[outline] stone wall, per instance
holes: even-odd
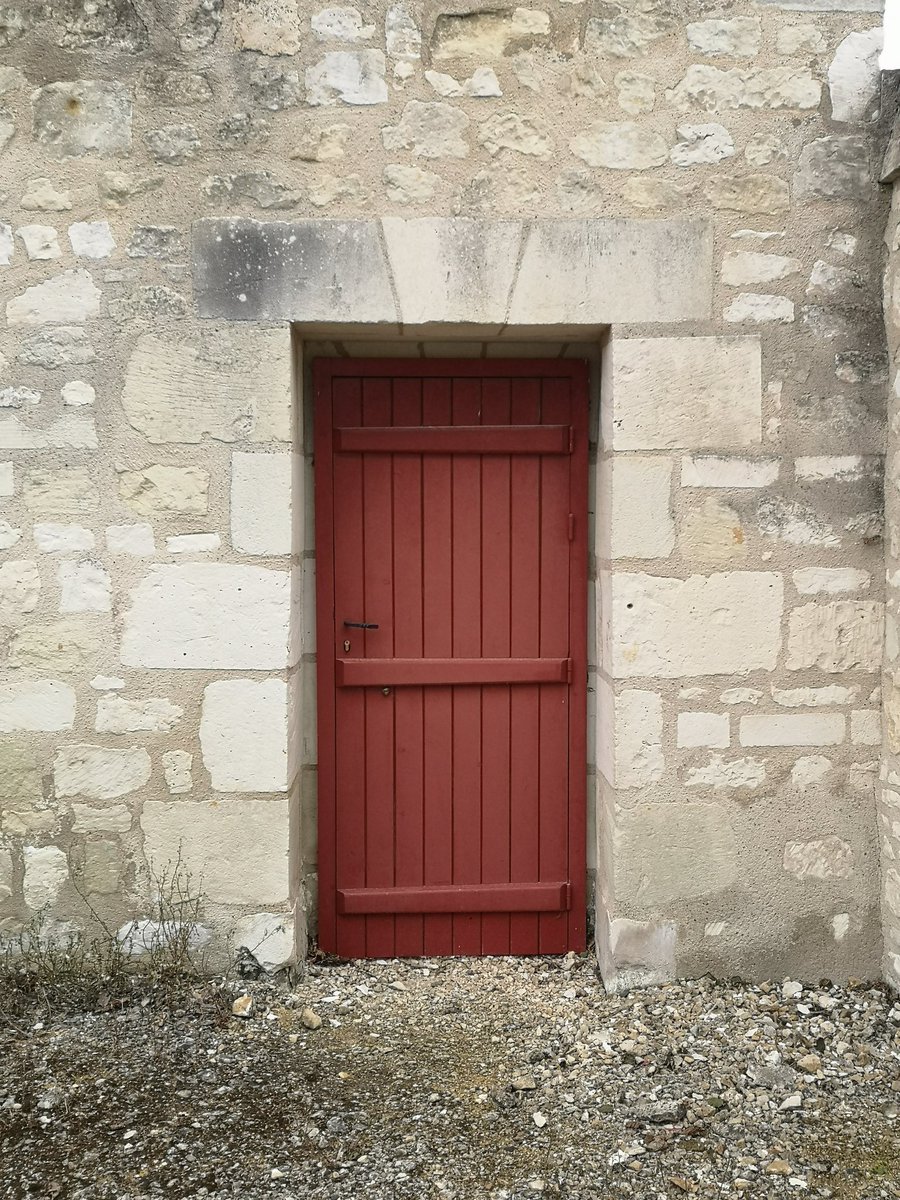
[[[875,177],[879,4],[862,0],[563,2],[526,9],[459,3],[321,8],[288,0],[62,0],[0,7],[0,277],[6,320],[0,331],[1,606],[5,656],[0,694],[0,929],[13,933],[40,910],[63,929],[86,920],[85,896],[114,925],[148,913],[156,875],[180,854],[204,888],[207,926],[283,959],[292,915],[305,938],[303,873],[314,880],[310,463],[289,326],[323,352],[455,353],[539,353],[541,340],[602,349],[594,578],[599,599],[592,675],[598,952],[610,985],[689,973],[875,975],[880,954],[874,784],[879,759],[885,361],[879,289],[884,208]]]

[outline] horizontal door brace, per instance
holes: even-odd
[[[336,663],[336,682],[338,687],[369,686],[423,686],[495,684],[566,683],[570,680],[571,660],[567,658],[420,658],[412,659],[390,658],[368,658],[364,659],[338,659]]]
[[[567,911],[570,907],[570,885],[568,881],[553,882],[458,885],[438,885],[415,887],[381,888],[339,888],[337,892],[337,912],[347,915],[384,913],[549,912]]]
[[[389,426],[340,427],[334,429],[334,452],[469,454],[474,455],[559,455],[571,453],[572,429],[567,425],[496,425],[460,426]]]

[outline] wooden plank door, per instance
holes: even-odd
[[[319,942],[324,949],[346,957],[560,953],[585,946],[585,843],[587,363],[571,360],[492,361],[319,359],[314,362],[317,583],[319,790]]]

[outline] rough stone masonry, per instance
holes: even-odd
[[[882,752],[884,450],[900,429],[885,349],[881,277],[890,186],[882,184],[879,0],[556,0],[527,8],[480,0],[323,7],[301,0],[55,0],[0,5],[0,647],[0,935],[13,938],[41,913],[45,936],[64,936],[89,923],[88,904],[141,951],[153,931],[154,888],[178,858],[203,886],[203,919],[194,936],[222,953],[243,943],[273,967],[304,951],[316,909],[313,551],[303,359],[314,354],[578,354],[594,360],[600,396],[593,484],[590,781],[597,954],[610,988],[692,974],[900,979],[900,681],[895,620],[889,620]],[[900,587],[897,447],[888,472],[888,586]],[[892,348],[900,325],[895,205],[885,299]]]

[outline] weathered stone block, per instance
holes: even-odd
[[[11,637],[7,665],[11,668],[26,668],[66,673],[79,671],[84,668],[98,652],[100,648],[99,635],[86,622],[71,618],[45,624],[28,625],[15,630]]]
[[[151,867],[157,874],[179,860],[192,877],[194,885],[213,903],[266,906],[286,903],[289,892],[288,859],[289,826],[287,801],[283,799],[265,799],[242,796],[208,803],[188,801],[146,801],[140,822],[144,833],[144,852]]]
[[[387,151],[409,150],[416,155],[430,159],[445,158],[465,158],[469,153],[469,145],[464,136],[470,121],[463,111],[454,106],[438,102],[424,102],[412,100],[405,105],[398,124],[394,126],[387,126],[382,129],[382,142]]]
[[[681,459],[681,487],[753,489],[769,486],[777,481],[780,469],[780,460],[772,458],[747,459],[709,455],[692,455]]]
[[[200,467],[180,467],[156,464],[143,469],[132,471],[121,471],[119,475],[119,492],[124,502],[141,515],[150,516],[166,513],[206,514],[208,507],[209,473]]]
[[[292,546],[292,457],[291,453],[251,454],[235,452],[232,456],[231,479],[231,539],[233,548],[243,553],[258,555],[290,555]]]
[[[33,97],[33,125],[35,138],[57,157],[81,156],[90,153],[106,156],[129,153],[131,145],[132,105],[129,91],[123,84],[109,81],[76,80],[52,83],[38,90]]]
[[[854,857],[852,848],[848,842],[834,835],[827,835],[807,841],[789,841],[785,846],[783,854],[783,866],[785,871],[802,881],[810,879],[818,881],[849,878],[854,873]]]
[[[164,752],[161,756],[167,788],[170,794],[184,794],[191,791],[193,784],[191,772],[193,757],[189,752],[177,750]]]
[[[879,56],[883,46],[883,33],[881,27],[850,33],[840,42],[828,70],[828,83],[831,100],[832,120],[839,122],[861,122],[874,116],[879,96]]]
[[[873,185],[870,141],[865,135],[834,135],[821,138],[807,144],[802,150],[794,180],[794,194],[796,199],[807,197],[843,200],[866,200],[872,195]]]
[[[604,659],[615,678],[654,676],[669,678],[697,675],[744,674],[756,669],[774,670],[781,643],[782,577],[774,572],[735,571],[706,576],[694,575],[684,580],[626,573],[614,574],[611,583],[611,609],[605,617],[607,649]]]
[[[606,403],[600,408],[603,443],[617,450],[666,449],[702,447],[721,448],[749,445],[761,441],[761,345],[756,337],[699,337],[695,338],[613,339],[606,350],[601,387]]]
[[[60,798],[78,796],[99,800],[115,799],[136,791],[150,781],[151,763],[148,753],[143,748],[113,749],[91,745],[73,744],[59,747],[54,758],[54,778],[56,794]]]
[[[633,988],[653,986],[675,979],[676,963],[677,928],[673,922],[639,922],[624,917],[597,921],[596,946],[602,978],[606,990],[612,994],[627,992]]]
[[[724,749],[730,745],[730,719],[728,715],[708,712],[684,712],[677,715],[677,745],[681,748],[694,748],[707,747]]]
[[[369,49],[356,51],[335,51],[326,53],[320,61],[306,70],[305,77],[308,105],[330,105],[339,101],[351,105],[370,105],[388,102],[388,91],[385,76],[385,55],[381,50]]]
[[[99,506],[99,495],[87,471],[83,468],[73,468],[55,470],[37,470],[29,472],[24,483],[23,497],[26,507],[36,516],[69,516],[92,514]]]
[[[841,601],[829,604],[808,604],[790,610],[789,622],[787,670],[814,668],[828,672],[851,670],[876,671],[880,665],[883,639],[884,607],[882,603],[863,601]]]
[[[0,619],[13,617],[19,614],[33,611],[37,607],[41,588],[41,579],[36,563],[32,561],[8,561],[0,565]]]
[[[183,709],[165,698],[151,698],[143,700],[129,700],[113,692],[102,695],[97,702],[95,729],[99,732],[122,734],[142,731],[157,732],[169,732],[176,727],[183,715]]]
[[[24,326],[48,324],[68,324],[81,323],[98,314],[99,310],[100,291],[95,286],[89,272],[80,268],[67,271],[46,281],[29,287],[20,295],[8,301],[6,308],[7,323],[11,326]]]
[[[740,721],[740,743],[744,746],[817,746],[838,745],[845,740],[846,720],[843,714],[780,714],[756,714],[743,716]]]
[[[127,833],[131,828],[133,816],[131,810],[124,804],[113,804],[100,808],[75,802],[71,805],[74,818],[72,829],[74,833],[91,833],[96,832]]]
[[[290,915],[283,913],[257,913],[239,918],[236,922],[231,940],[235,954],[242,946],[250,951],[259,963],[269,972],[277,972],[296,960],[294,921]]]
[[[155,566],[131,593],[131,608],[125,613],[121,657],[125,665],[167,668],[243,670],[279,670],[287,665],[290,592],[289,573],[248,566],[205,563]]]
[[[523,47],[544,40],[550,29],[550,15],[540,10],[521,7],[510,11],[453,13],[440,13],[435,24],[431,42],[432,57],[435,61],[473,57],[502,57],[512,46]]]
[[[671,488],[672,464],[669,458],[661,456],[614,456],[601,463],[599,485],[602,496],[601,512],[608,515],[598,523],[598,554],[606,558],[656,558],[670,555],[675,545],[675,531],[672,513]]]
[[[62,891],[69,879],[68,861],[65,852],[56,846],[35,847],[26,846],[23,851],[25,868],[24,879],[24,899],[28,908],[36,912],[52,907],[58,900]]]
[[[83,864],[81,880],[87,894],[114,895],[120,890],[124,865],[119,843],[109,838],[86,842],[83,851]]]
[[[197,339],[178,337],[161,338],[149,333],[139,339],[129,359],[121,402],[130,424],[155,444],[171,442],[200,442],[205,434],[226,442],[239,440],[252,442],[291,441],[292,392],[292,365],[289,329],[258,330],[235,326],[225,334]]]
[[[75,692],[66,684],[54,679],[42,679],[0,684],[0,733],[14,733],[19,730],[32,730],[36,732],[57,733],[65,729],[71,729],[75,722]]]
[[[818,107],[821,96],[821,84],[807,67],[799,68],[790,66],[747,69],[723,69],[703,64],[695,64],[688,67],[684,77],[668,95],[674,106],[683,109],[696,107],[710,111],[745,108],[756,109],[779,109],[784,108],[807,109]]]
[[[62,562],[58,568],[58,578],[60,589],[60,612],[65,613],[96,612],[110,612],[112,608],[112,581],[107,571],[96,562]]]
[[[741,856],[728,809],[718,804],[659,804],[621,810],[614,835],[615,893],[618,902],[661,907],[712,894],[734,885],[739,880]],[[657,847],[652,871],[647,869],[646,850],[648,846]]]
[[[633,122],[617,122],[597,121],[586,130],[574,136],[569,143],[572,152],[592,167],[602,167],[621,170],[642,170],[662,165],[669,157],[669,146],[660,134]]]
[[[267,792],[287,790],[287,685],[281,680],[271,679],[258,682],[245,679],[213,682],[205,687],[200,728],[200,739],[204,765],[210,773],[213,790],[223,792]]]
[[[244,0],[235,13],[234,26],[238,49],[258,52],[269,56],[294,55],[301,49],[303,20],[296,0],[267,0],[266,4],[255,0]]]

